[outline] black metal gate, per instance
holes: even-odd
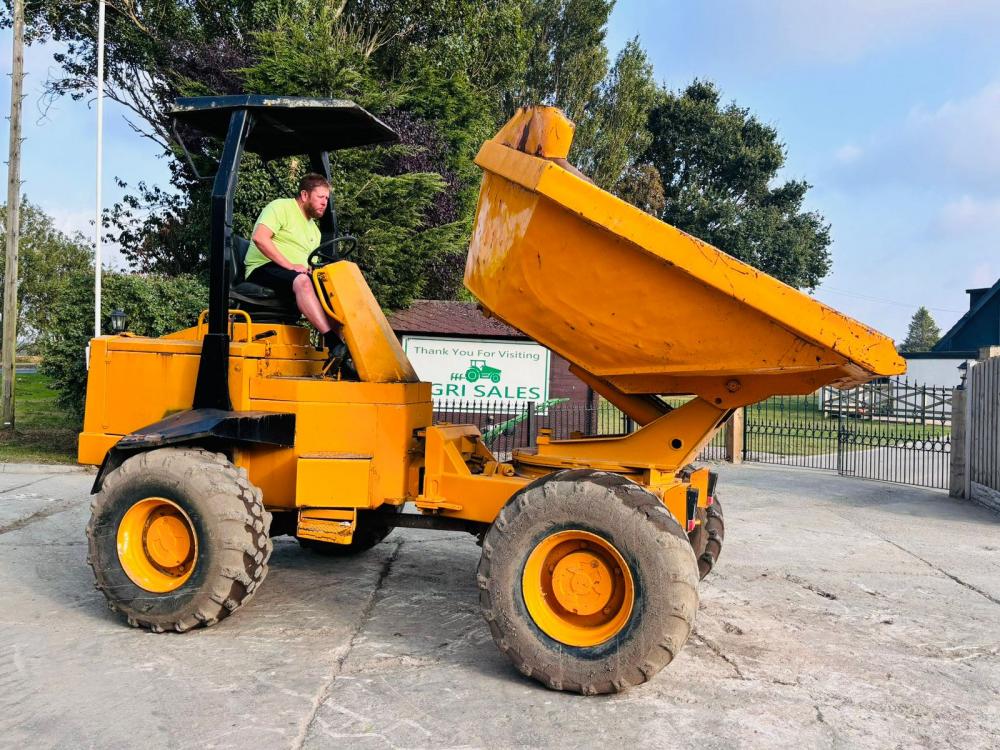
[[[951,388],[911,384],[907,381],[887,380],[848,390],[826,388],[805,396],[776,397],[746,408],[744,460],[834,470],[842,475],[947,489],[950,469]]]

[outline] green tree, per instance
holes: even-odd
[[[941,337],[941,332],[927,308],[921,305],[914,314],[909,324],[906,337],[899,347],[899,352],[926,352],[931,350]]]
[[[205,268],[208,231],[208,184],[197,179],[181,156],[166,112],[175,96],[252,91],[355,99],[399,130],[406,146],[337,155],[334,159],[335,197],[342,229],[360,237],[358,259],[382,305],[399,307],[416,295],[452,297],[458,292],[479,175],[471,160],[481,141],[495,130],[502,97],[489,86],[509,87],[523,69],[525,38],[519,5],[511,0],[404,0],[395,3],[312,0],[242,0],[220,15],[211,4],[153,0],[142,4],[112,0],[108,24],[109,95],[134,110],[137,128],[162,144],[171,161],[173,190],[142,184],[111,212],[112,235],[135,270],[174,273]],[[72,3],[37,5],[31,17],[36,37],[52,37],[70,45],[59,59],[65,75],[51,84],[52,93],[86,94],[93,79],[93,9]],[[304,167],[300,160],[286,160],[267,169],[250,158],[241,173],[233,225],[246,235],[261,207],[272,198],[288,194]],[[183,132],[200,169],[210,174],[219,144]]]
[[[590,114],[577,128],[571,156],[574,163],[601,187],[616,193],[620,181],[635,161],[651,144],[653,138],[647,128],[649,116],[657,91],[651,65],[637,38],[629,41],[617,57],[615,63],[600,85],[596,96],[589,106]]]
[[[658,217],[797,288],[814,288],[830,269],[830,227],[818,213],[802,210],[809,184],[800,180],[778,181],[777,176],[785,161],[785,149],[775,129],[735,104],[722,105],[719,92],[712,83],[697,80],[680,92],[662,91],[648,122],[653,141],[640,161],[651,163],[659,174],[666,202]]]
[[[589,109],[598,96],[598,89],[607,72],[608,58],[605,42],[607,22],[615,0],[528,0],[524,5],[524,24],[529,42],[523,80],[507,93],[505,110],[508,117],[519,107],[528,104],[549,104],[561,108],[571,120],[580,123],[587,118]]]
[[[62,294],[68,274],[92,268],[92,253],[86,240],[80,234],[70,237],[56,228],[51,217],[38,207],[25,199],[21,202],[20,233],[18,248],[18,344],[32,345],[43,337],[52,336],[54,327],[51,320],[52,302]],[[0,209],[0,286],[5,278],[7,209],[4,204]]]

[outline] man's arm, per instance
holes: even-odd
[[[308,273],[309,269],[305,266],[300,264],[293,264],[278,250],[273,241],[274,232],[264,224],[258,224],[255,228],[252,237],[253,242],[263,255],[280,267],[300,273]]]

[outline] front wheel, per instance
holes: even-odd
[[[92,515],[87,528],[89,563],[110,608],[126,617],[129,624],[159,632],[170,630],[182,632],[195,627],[212,625],[248,602],[265,576],[272,545],[269,536],[270,514],[264,510],[261,492],[248,481],[245,471],[235,468],[224,456],[195,448],[164,448],[132,456],[108,476],[92,504]]]
[[[554,689],[590,694],[617,692],[648,680],[673,659],[688,638],[698,606],[696,561],[686,536],[660,500],[636,484],[618,475],[586,470],[566,470],[543,477],[518,492],[505,505],[485,537],[478,576],[482,609],[497,645],[523,673]]]

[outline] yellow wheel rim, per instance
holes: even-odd
[[[189,516],[175,502],[159,497],[150,497],[137,502],[125,513],[118,527],[117,538],[118,557],[124,571],[135,584],[150,592],[164,593],[176,590],[190,578],[197,560],[197,536]]]
[[[522,586],[525,604],[532,619],[541,630],[555,640],[570,646],[585,647],[598,645],[610,639],[624,628],[633,612],[635,589],[631,572],[623,557],[612,544],[600,536],[581,530],[567,530],[547,537],[538,543],[527,558],[522,577]]]

